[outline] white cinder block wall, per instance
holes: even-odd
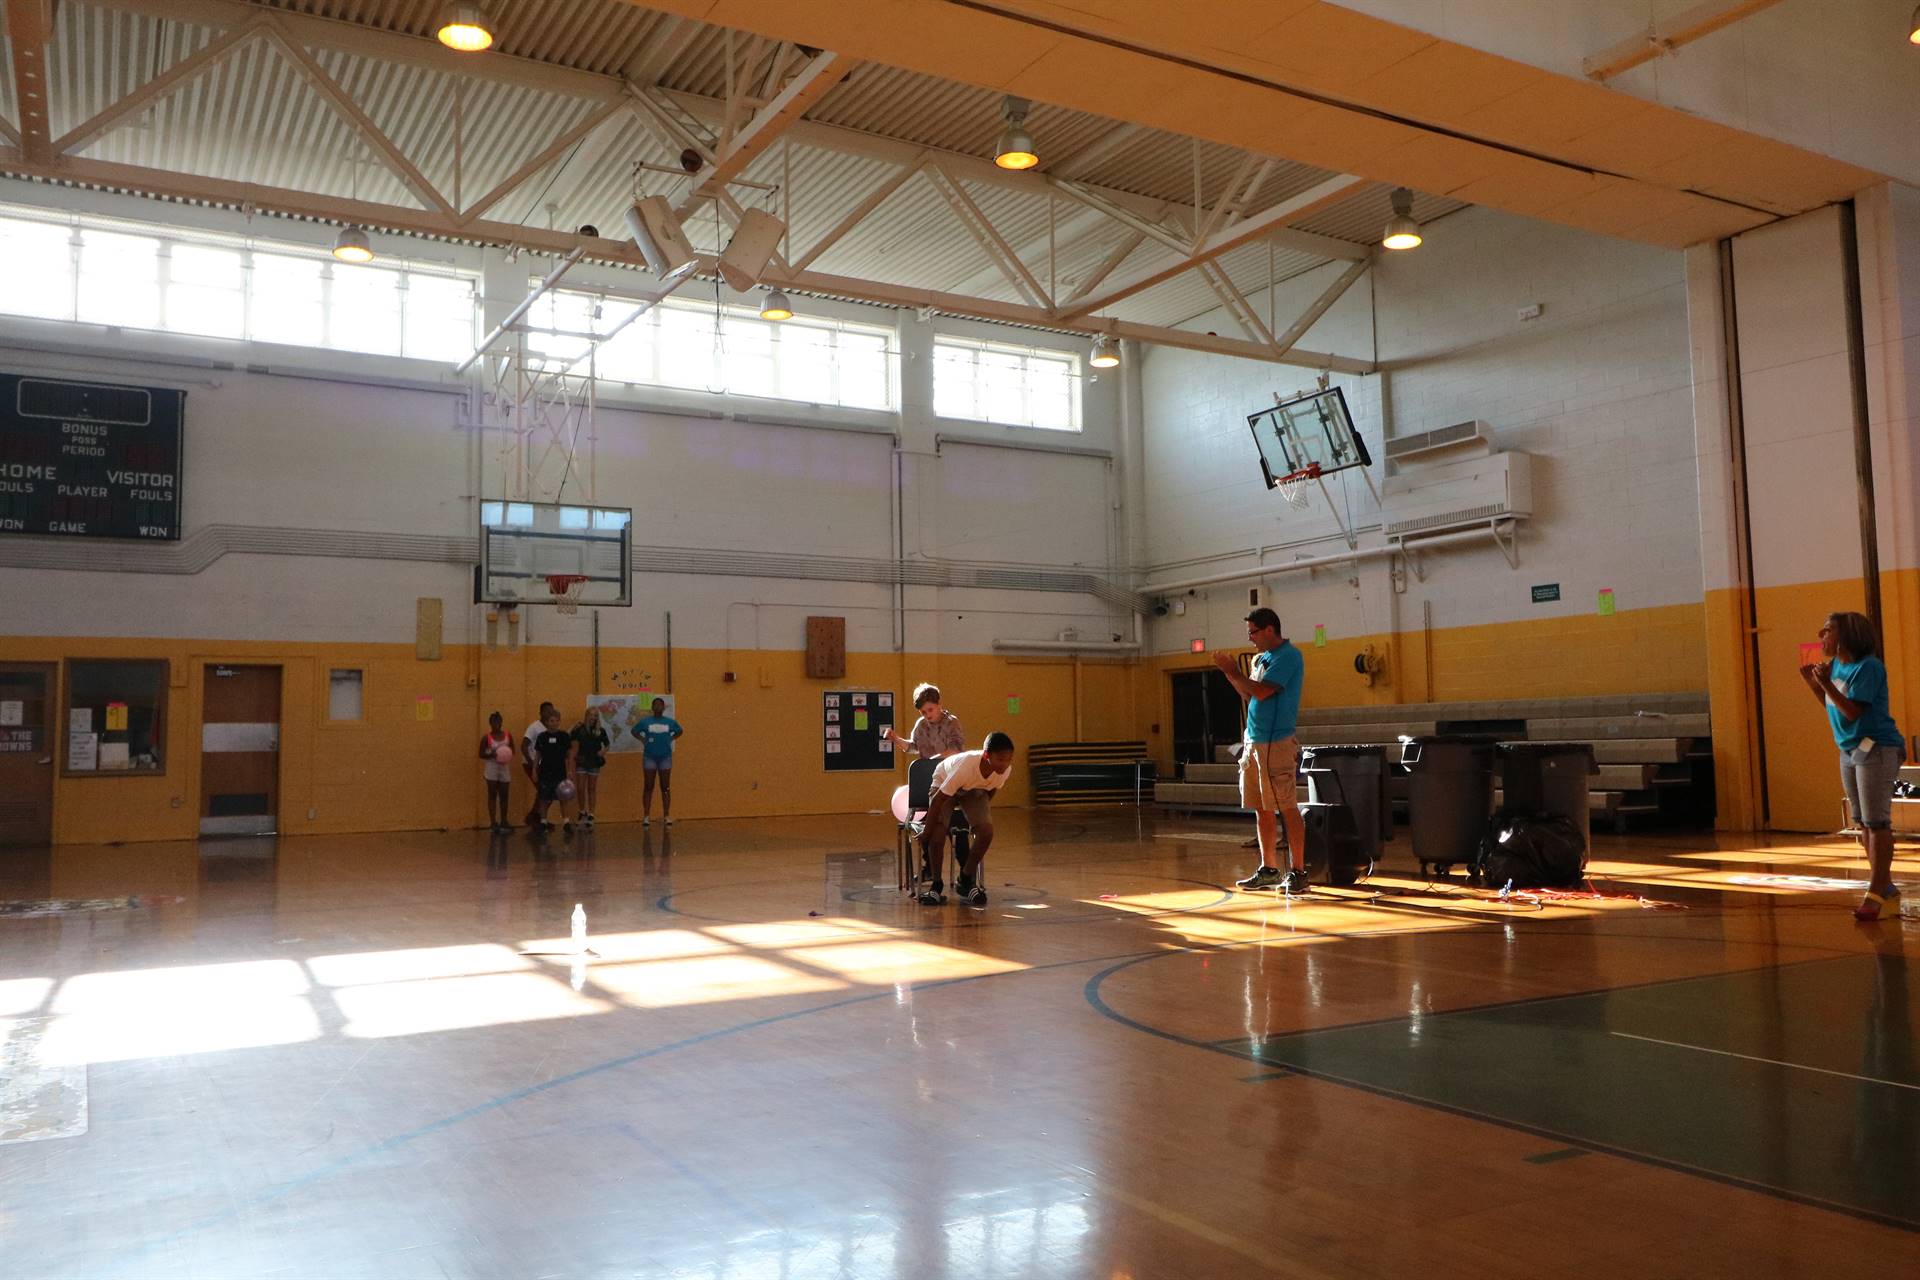
[[[932,412],[932,342],[939,331],[1082,352],[1082,340],[807,299],[805,310],[896,328],[897,409],[884,413],[608,386],[599,420],[597,502],[635,508],[635,544],[887,559],[896,548],[892,491],[899,447],[905,557],[1076,569],[1111,576],[1124,556],[1113,508],[1119,381],[1087,384],[1079,434],[939,419]],[[472,537],[478,496],[501,496],[504,434],[475,428],[447,365],[0,316],[0,366],[8,370],[187,390],[183,498],[186,536],[218,524]],[[230,554],[197,575],[0,568],[0,634],[411,642],[417,596],[445,599],[449,643],[479,639],[466,565]],[[636,575],[634,608],[601,610],[602,644],[660,646],[671,610],[675,645],[801,650],[807,613],[846,615],[850,649],[887,652],[896,645],[892,588],[862,583],[651,573]],[[1094,596],[1063,592],[909,588],[904,645],[910,650],[984,654],[997,639],[1053,639],[1070,628],[1103,639],[1132,625]],[[0,200],[315,243],[323,228],[0,181]],[[545,265],[462,247],[402,241],[392,249],[483,272],[487,324],[500,320]],[[527,609],[524,641],[530,644],[586,645],[592,622]],[[643,284],[635,273],[579,267],[566,287]],[[247,366],[313,370],[319,377],[269,376]],[[635,408],[640,403],[693,406],[687,414]],[[783,421],[739,421],[713,413],[767,415]]]
[[[1478,418],[1489,424],[1497,447],[1533,453],[1535,517],[1522,527],[1518,570],[1491,546],[1440,551],[1426,557],[1425,578],[1394,594],[1384,562],[1273,577],[1266,584],[1291,631],[1307,636],[1318,622],[1334,637],[1420,626],[1422,604],[1430,603],[1435,628],[1594,614],[1599,588],[1612,587],[1620,610],[1699,602],[1702,590],[1683,255],[1473,208],[1435,223],[1420,250],[1379,256],[1370,283],[1363,277],[1301,340],[1301,347],[1363,357],[1375,353],[1384,372],[1367,377],[1335,376],[1379,465],[1381,439]],[[1144,354],[1145,530],[1153,581],[1170,581],[1251,566],[1263,546],[1267,565],[1338,550],[1337,530],[1316,495],[1312,512],[1295,513],[1262,482],[1245,415],[1313,383],[1313,371],[1162,348]],[[1200,591],[1187,617],[1162,619],[1151,630],[1154,651],[1176,651],[1202,635],[1214,646],[1242,638],[1247,595],[1245,585]],[[1281,325],[1323,289],[1334,267],[1280,285],[1275,308]],[[1362,526],[1376,523],[1372,497],[1351,475],[1336,495]],[[1529,587],[1555,581],[1563,586],[1560,604],[1532,604]],[[1190,321],[1194,329],[1238,333],[1224,311]],[[1542,318],[1522,322],[1519,308],[1542,304]],[[1264,313],[1264,292],[1251,300]]]

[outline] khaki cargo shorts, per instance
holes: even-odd
[[[1278,812],[1284,806],[1297,804],[1297,771],[1299,759],[1299,744],[1297,736],[1270,742],[1244,744],[1241,758],[1239,782],[1242,808],[1255,811]]]

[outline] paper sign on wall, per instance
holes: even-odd
[[[855,710],[853,714],[853,728],[857,731],[866,731],[869,727],[869,713],[865,710]]]
[[[857,707],[865,707],[867,704],[867,695],[863,694],[853,694],[851,697],[852,706]]]
[[[1601,588],[1598,594],[1598,616],[1613,616],[1616,612],[1614,591],[1610,588]]]
[[[98,736],[90,732],[70,732],[67,741],[68,748],[67,769],[71,771],[93,771],[97,768],[98,758]]]
[[[881,707],[891,707],[893,704],[893,696],[891,693],[883,692],[877,695],[877,705]]]
[[[23,724],[23,702],[18,700],[0,701],[0,726],[16,726]]]
[[[839,754],[841,750],[841,743],[836,740],[830,740],[825,743],[826,754]]]
[[[416,702],[416,721],[432,721],[434,717],[434,700],[430,697],[417,697]]]
[[[1315,624],[1314,629],[1314,641],[1315,647],[1326,647],[1327,643],[1326,629],[1324,624]]]
[[[108,702],[105,709],[105,726],[107,732],[125,732],[128,726],[128,707],[124,702]]]
[[[82,707],[70,709],[68,732],[73,735],[93,733],[92,712],[91,708]]]
[[[1007,713],[1010,715],[1018,715],[1021,711],[1021,697],[1009,695],[1006,701]]]

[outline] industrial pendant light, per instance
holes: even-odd
[[[1920,45],[1920,5],[1917,5],[1909,23],[1909,42],[1916,45]]]
[[[1032,136],[1025,127],[1025,119],[1031,104],[1027,100],[1009,95],[1003,99],[1002,113],[1005,126],[996,145],[994,161],[1000,168],[1012,170],[1023,170],[1035,167],[1039,162],[1036,145]]]
[[[366,230],[357,226],[346,226],[339,231],[331,253],[337,260],[357,264],[370,262],[375,258]]]
[[[1393,215],[1386,224],[1381,242],[1382,246],[1389,250],[1407,250],[1415,248],[1422,244],[1423,238],[1420,226],[1411,216],[1412,194],[1408,188],[1400,187],[1395,189],[1391,197]]]
[[[478,52],[486,50],[493,44],[494,35],[484,9],[478,3],[447,3],[441,9],[436,35],[440,43],[459,52]]]
[[[777,287],[768,286],[759,315],[763,319],[776,322],[791,319],[794,314],[783,291]]]
[[[1101,335],[1095,338],[1089,363],[1094,368],[1111,368],[1120,365],[1119,344],[1112,335]]]

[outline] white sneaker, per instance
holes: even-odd
[[[663,820],[665,826],[674,826],[674,820],[669,817]]]
[[[643,817],[641,824],[644,827],[651,827],[651,821],[650,817]]]

